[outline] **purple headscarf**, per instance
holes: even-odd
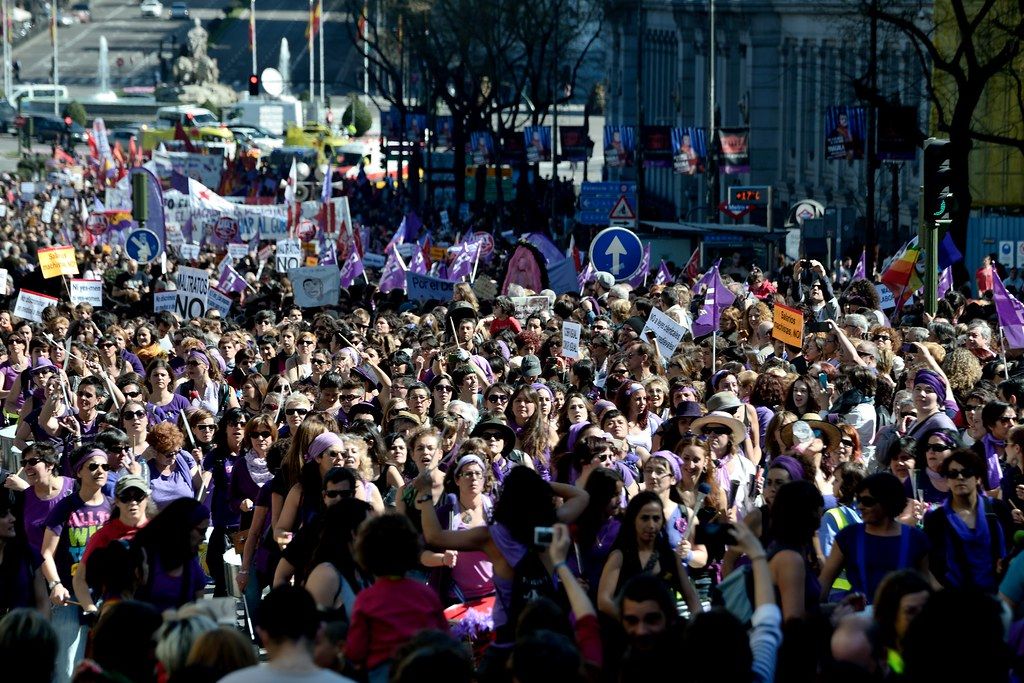
[[[775,458],[770,464],[769,469],[778,468],[785,470],[789,475],[791,481],[800,481],[804,479],[804,469],[802,464],[793,456],[782,455]]]
[[[946,384],[940,375],[930,370],[925,369],[921,369],[916,372],[914,380],[914,384],[923,384],[928,386],[934,390],[937,395],[940,406],[944,404],[946,395]]]
[[[339,436],[331,432],[324,432],[315,438],[307,449],[305,460],[308,462],[313,460],[332,446],[341,446],[343,443]]]

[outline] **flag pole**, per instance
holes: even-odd
[[[476,278],[477,270],[480,256],[481,248],[478,243],[476,251],[476,255],[472,271],[470,278],[470,282],[474,282]]]
[[[1001,351],[1004,373],[1004,377],[1007,381],[1010,378],[1006,356],[1006,352],[1007,344],[1004,331],[1000,324]]]
[[[250,0],[250,20],[251,50],[251,74],[257,74],[257,49],[255,25],[255,0]]]
[[[315,60],[314,37],[315,26],[314,17],[314,0],[309,0],[308,39],[308,55],[309,63],[308,67],[309,77],[309,105],[313,106],[315,94],[314,81],[314,64]],[[307,113],[307,120],[309,119]]]
[[[324,109],[324,121],[327,122],[327,112],[328,108],[325,93],[325,66],[324,43],[324,13],[323,0],[316,0],[319,2],[318,23],[318,39],[320,56],[319,73],[320,84],[319,91],[321,105]]]

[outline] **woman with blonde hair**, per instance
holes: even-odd
[[[954,395],[959,403],[965,402],[965,397],[974,387],[982,377],[982,367],[976,356],[969,349],[957,347],[948,353],[941,365]]]
[[[367,442],[362,438],[353,434],[343,434],[341,438],[343,455],[342,465],[354,471],[357,475],[356,498],[370,504],[377,514],[383,514],[385,510],[384,504],[380,492],[373,483],[374,477],[374,464],[369,454]]]
[[[479,302],[470,284],[462,282],[455,285],[453,292],[453,297],[452,302],[464,301],[469,303],[475,311],[479,311]]]

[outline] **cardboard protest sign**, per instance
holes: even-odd
[[[43,275],[46,279],[63,275],[77,275],[79,271],[74,248],[71,245],[39,249],[37,253]]]
[[[42,323],[42,310],[48,306],[57,305],[59,300],[54,297],[52,297],[28,290],[22,288],[19,292],[15,307],[13,314],[18,317],[39,323]]]
[[[672,356],[687,331],[685,327],[660,310],[653,308],[640,335],[641,339],[648,339],[648,331],[653,332],[661,357],[666,360]]]
[[[510,297],[515,305],[516,309],[515,313],[515,317],[521,321],[525,322],[526,318],[535,313],[538,313],[549,309],[551,304],[550,300],[546,296],[540,295],[525,297]]]
[[[88,303],[98,308],[103,306],[103,281],[99,279],[80,279],[74,278],[70,280],[70,299],[73,304]]]
[[[154,293],[154,313],[157,313],[165,311],[174,312],[176,304],[177,295],[177,291],[165,291]]]
[[[289,270],[299,268],[302,257],[302,250],[301,241],[297,239],[285,239],[277,241],[277,248],[275,258],[275,268],[278,273],[287,273]]]
[[[304,308],[336,305],[339,299],[340,287],[340,270],[335,266],[315,266],[311,267],[294,268],[288,271],[288,276],[292,283],[295,303],[299,307]]]
[[[803,343],[804,316],[801,311],[781,304],[775,303],[773,314],[773,325],[772,337],[783,342],[788,346],[801,347]]]
[[[206,270],[180,266],[177,271],[176,279],[177,283],[176,301],[174,311],[182,320],[189,320],[204,316],[208,306],[207,297],[209,289],[209,279]]]
[[[578,359],[582,328],[581,324],[572,322],[563,322],[562,327],[562,355],[567,358]]]
[[[210,310],[217,309],[221,314],[222,318],[226,318],[230,310],[232,301],[228,295],[221,291],[215,288],[210,288],[207,292],[207,305]]]

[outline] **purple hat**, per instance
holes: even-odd
[[[940,375],[930,370],[925,369],[921,369],[916,372],[914,380],[914,384],[923,384],[928,386],[933,389],[939,398],[940,402],[944,400],[946,395],[946,384]]]
[[[93,449],[79,456],[72,464],[72,474],[76,476],[84,463],[94,457],[101,457],[104,461],[108,461],[109,457],[107,453],[100,449]]]
[[[343,445],[341,438],[337,435],[331,432],[324,432],[315,438],[307,449],[305,460],[308,462],[313,460],[333,446],[339,446]]]
[[[583,422],[571,425],[568,430],[567,443],[566,445],[568,452],[573,450],[581,432],[592,424],[588,421]]]
[[[702,416],[703,414],[700,403],[695,401],[681,401],[674,409],[672,419],[683,418],[697,418]]]
[[[49,370],[53,372],[57,371],[56,366],[47,358],[40,356],[36,360],[31,369],[32,374],[45,370]]]
[[[532,388],[539,393],[539,392],[543,391],[548,393],[549,397],[553,400],[554,396],[553,392],[549,386],[543,383],[538,382],[531,384],[531,388]]]
[[[783,469],[789,474],[791,481],[799,481],[804,479],[804,469],[802,464],[795,458],[791,456],[781,455],[772,460],[768,469],[778,468]]]
[[[206,365],[207,368],[212,367],[212,363],[209,357],[206,352],[196,349],[192,349],[188,354],[188,359],[192,360],[196,360]]]
[[[596,415],[600,417],[605,411],[612,409],[617,409],[617,406],[611,401],[603,399],[596,402],[594,406],[594,411]]]
[[[669,466],[673,476],[678,482],[681,478],[681,467],[679,457],[673,452],[665,450],[660,450],[651,454],[650,458],[659,458],[665,460]]]

